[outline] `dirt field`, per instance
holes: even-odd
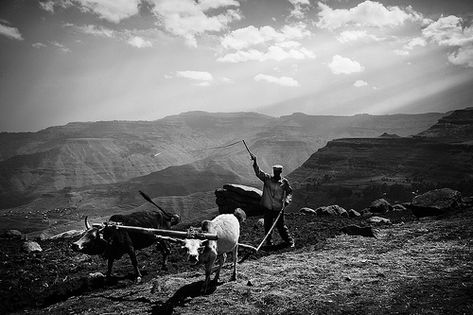
[[[447,217],[417,220],[408,212],[395,212],[385,215],[393,221],[393,225],[379,227],[378,238],[342,235],[339,230],[343,225],[363,223],[359,219],[307,216],[294,213],[287,215],[287,221],[298,243],[295,249],[263,252],[239,265],[239,279],[235,282],[228,282],[230,275],[230,264],[226,265],[221,278],[223,282],[213,286],[211,294],[203,295],[199,293],[204,276],[202,267],[191,267],[184,263],[182,255],[176,248],[170,260],[170,270],[166,272],[158,270],[161,254],[154,248],[141,251],[137,258],[145,273],[142,284],[134,284],[130,274],[132,270],[128,257],[122,257],[115,269],[116,277],[112,283],[104,283],[101,279],[91,282],[88,273],[106,270],[106,263],[99,258],[76,254],[68,249],[70,241],[42,242],[43,253],[26,255],[18,250],[19,242],[1,240],[0,313],[13,312],[37,314],[113,314],[117,313],[136,314],[347,314],[413,313],[418,314],[473,314],[473,210],[469,209]],[[257,218],[251,218],[243,228],[241,243],[257,245],[264,232],[252,228]]]

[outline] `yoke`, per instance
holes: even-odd
[[[128,226],[124,225],[120,222],[106,222],[105,225],[107,226],[111,226],[117,229],[122,229],[131,231],[144,232],[150,232],[159,236],[166,236],[173,237],[181,239],[193,239],[214,240],[218,240],[217,234],[208,233],[204,233],[192,228],[187,230],[186,232],[151,228],[147,228],[132,226]]]

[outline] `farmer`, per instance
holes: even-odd
[[[264,183],[261,204],[264,209],[264,224],[265,234],[268,234],[274,221],[283,207],[283,198],[286,205],[290,202],[292,195],[292,190],[287,179],[281,177],[283,167],[280,165],[273,165],[273,176],[262,171],[257,164],[256,157],[254,154],[250,153],[251,159],[253,162],[253,166],[256,176]],[[279,233],[285,244],[289,247],[293,248],[295,244],[293,239],[290,234],[289,230],[284,221],[284,213],[282,213],[276,224]],[[266,245],[269,246],[273,245],[271,232],[267,239]]]

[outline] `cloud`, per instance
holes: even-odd
[[[301,42],[295,41],[310,36],[311,32],[307,30],[305,23],[294,23],[296,24],[286,25],[277,30],[270,26],[264,26],[257,28],[253,25],[235,30],[224,36],[221,40],[221,44],[225,49],[237,51],[225,54],[216,60],[222,62],[236,63],[248,61],[265,61],[269,60],[280,61],[287,59],[296,59],[300,60],[310,58],[315,58],[315,54],[311,51],[301,46]],[[263,47],[269,45],[268,49]],[[256,48],[250,48],[255,46],[260,46]]]
[[[51,45],[56,47],[60,49],[62,52],[67,53],[71,52],[71,50],[62,44],[58,42],[54,41],[50,42]]]
[[[471,25],[468,27],[463,28],[462,25],[463,20],[461,18],[451,15],[449,16],[440,18],[423,29],[422,33],[424,37],[442,46],[462,46],[473,42],[473,26]]]
[[[211,9],[217,9],[223,7],[234,6],[238,7],[239,6],[239,2],[234,0],[200,0],[199,2],[198,0],[198,5],[203,11],[207,11]]]
[[[174,35],[184,38],[187,44],[196,48],[197,44],[196,37],[209,32],[219,32],[227,28],[228,24],[234,21],[242,18],[239,12],[233,8],[239,6],[238,1],[222,0],[209,0],[197,2],[192,0],[153,0],[154,6],[153,11],[167,31]],[[212,11],[213,14],[217,8],[220,13],[212,15],[207,11]],[[228,10],[227,7],[233,7]]]
[[[358,80],[354,82],[353,86],[358,88],[361,87],[368,86],[368,83],[366,81],[362,80]]]
[[[276,77],[269,75],[263,74],[259,74],[254,77],[255,82],[256,81],[263,81],[289,87],[298,87],[299,85],[298,81],[290,77],[283,76],[281,77]]]
[[[386,7],[381,3],[372,1],[364,1],[355,7],[348,9],[333,9],[321,2],[317,3],[320,10],[318,14],[319,19],[315,26],[324,29],[328,29],[332,30],[347,26],[384,27],[393,27],[402,25],[407,21],[423,21],[422,15],[416,12],[409,7],[404,10],[398,7],[398,6]]]
[[[416,46],[420,46],[422,47],[426,46],[427,43],[425,39],[421,37],[416,37],[411,39],[404,45],[403,45],[402,49],[397,49],[393,51],[396,55],[403,56],[407,56],[409,55],[411,50],[413,50]]]
[[[176,73],[176,77],[177,77],[198,81],[204,81],[208,82],[213,80],[213,78],[212,74],[208,72],[196,71],[177,71]]]
[[[306,29],[306,25],[302,23],[291,25],[285,25],[278,31],[270,26],[264,26],[257,28],[253,25],[243,28],[237,29],[224,36],[221,40],[221,45],[225,48],[239,50],[258,45],[270,42],[281,42],[304,38],[312,34]]]
[[[32,46],[33,47],[35,48],[39,48],[46,47],[46,45],[40,42],[35,42],[37,43],[33,43]]]
[[[404,46],[405,49],[411,50],[415,47],[418,46],[425,47],[426,45],[426,41],[424,38],[420,37],[417,37],[412,39],[405,45]]]
[[[332,60],[328,65],[333,74],[349,74],[364,71],[364,67],[359,63],[358,62],[345,57],[343,57],[339,55],[334,55],[336,56],[333,56]]]
[[[151,42],[142,38],[143,37],[137,36],[133,36],[126,42],[130,45],[137,48],[146,48],[151,47],[153,46]]]
[[[307,11],[310,4],[309,0],[288,0],[294,7],[294,9],[290,12],[290,16],[300,19],[304,18],[305,14],[305,11]]]
[[[0,24],[0,35],[2,35],[8,37],[12,39],[21,40],[23,40],[23,38],[18,28]]]
[[[410,51],[397,49],[393,51],[396,55],[402,56],[406,56],[409,55],[409,52]]]
[[[75,29],[82,33],[100,37],[105,37],[110,38],[114,37],[114,31],[110,29],[100,26],[92,25],[88,24],[90,25],[75,26]]]
[[[310,58],[312,59],[316,57],[313,52],[305,48],[296,49],[294,48],[287,50],[279,46],[274,45],[269,47],[267,51],[263,52],[259,50],[254,49],[246,50],[240,50],[234,53],[230,53],[223,56],[217,59],[218,62],[236,63],[250,61],[258,61],[260,62],[272,60],[275,61],[281,61],[287,59],[296,59],[300,60]]]
[[[368,39],[378,41],[382,40],[382,39],[375,36],[367,33],[366,31],[355,30],[353,31],[345,31],[341,32],[337,39],[339,42],[344,43],[361,39]]]
[[[469,67],[473,67],[473,45],[467,45],[469,46],[460,47],[457,51],[452,53],[448,56],[448,60],[453,64],[458,65],[463,65]]]
[[[425,38],[441,46],[452,47],[456,49],[448,55],[448,59],[452,64],[461,65],[468,67],[473,67],[473,24],[467,27],[463,25],[463,20],[455,16],[451,15],[446,17],[442,17],[432,23],[423,29],[422,33]]]
[[[69,6],[67,2],[71,2],[79,7],[82,11],[87,12],[91,12],[95,14],[100,18],[114,23],[118,23],[122,20],[130,17],[139,13],[139,9],[138,7],[141,1],[142,0],[71,0],[69,1],[63,1],[64,6]]]
[[[39,2],[39,4],[40,8],[51,13],[54,13],[54,2],[52,1],[48,1],[44,2]]]

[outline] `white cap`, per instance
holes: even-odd
[[[283,166],[278,164],[276,165],[274,165],[272,166],[273,170],[281,170],[282,172]]]

